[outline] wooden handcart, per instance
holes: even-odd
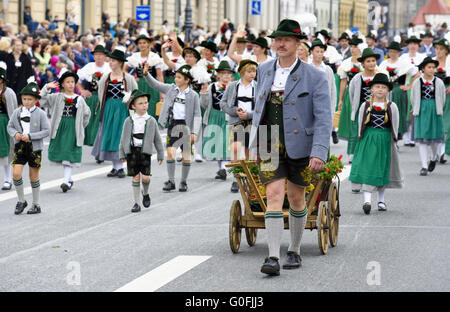
[[[265,223],[264,216],[267,208],[266,201],[267,197],[263,194],[262,187],[259,176],[251,174],[248,165],[256,165],[256,162],[242,160],[237,163],[229,164],[225,166],[230,167],[242,166],[243,172],[235,173],[235,177],[239,186],[244,208],[244,213],[243,215],[240,200],[234,200],[230,209],[229,232],[229,240],[231,249],[233,253],[237,253],[240,246],[242,229],[245,229],[246,240],[249,246],[253,246],[256,242],[257,234],[258,229],[265,229]],[[314,185],[314,190],[305,196],[308,209],[307,220],[304,228],[312,230],[317,229],[318,237],[318,244],[322,254],[326,254],[328,250],[328,240],[332,248],[336,246],[338,242],[339,220],[340,215],[339,202],[339,184],[334,181],[321,179],[319,176],[313,176],[311,183]],[[289,226],[288,218],[289,214],[289,207],[286,199],[283,206],[284,220],[284,228],[288,230]]]

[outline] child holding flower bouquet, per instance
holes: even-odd
[[[364,193],[364,202],[363,209],[366,214],[370,214],[371,208],[371,196],[373,191],[378,191],[378,210],[383,212],[387,210],[384,198],[385,188],[401,188],[403,183],[402,175],[400,171],[398,151],[395,145],[398,137],[399,115],[398,109],[395,103],[387,101],[387,95],[392,90],[393,86],[386,74],[378,73],[369,84],[372,94],[367,101],[363,103],[359,112],[358,125],[358,131],[359,139],[356,144],[354,157],[349,180],[353,183],[361,187]]]
[[[50,143],[48,151],[48,157],[51,162],[62,164],[64,168],[64,180],[60,187],[64,193],[73,187],[72,172],[72,166],[80,166],[82,158],[82,148],[84,141],[85,134],[84,130],[89,122],[91,111],[82,97],[75,94],[75,87],[79,77],[73,72],[65,71],[57,81],[46,84],[42,90],[40,104],[51,108],[52,117],[50,135]],[[55,94],[49,94],[49,90],[60,87],[61,91]]]

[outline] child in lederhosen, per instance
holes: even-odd
[[[44,144],[43,139],[48,136],[50,127],[46,113],[35,105],[41,97],[38,85],[35,83],[31,83],[21,90],[20,94],[23,106],[14,111],[8,123],[8,132],[10,136],[14,138],[14,154],[12,163],[13,169],[13,182],[17,193],[18,199],[15,210],[16,215],[21,214],[28,204],[24,196],[24,189],[22,177],[23,168],[28,162],[29,168],[29,173],[32,190],[33,204],[27,214],[36,214],[41,212],[41,208],[39,204],[40,186],[39,175],[39,171],[41,167],[41,154]]]
[[[127,118],[124,123],[119,149],[119,156],[122,161],[127,163],[127,168],[128,176],[133,177],[132,184],[133,193],[135,202],[131,212],[138,212],[141,210],[140,203],[140,195],[141,191],[140,184],[142,179],[143,193],[143,198],[142,205],[147,209],[150,205],[151,201],[149,193],[150,178],[151,172],[151,158],[155,150],[153,144],[156,149],[158,162],[161,165],[164,159],[164,151],[159,132],[157,121],[151,116],[147,112],[148,107],[151,95],[138,90],[134,90],[128,103],[129,109],[135,110],[135,114]]]
[[[384,196],[385,188],[402,188],[403,180],[399,166],[399,158],[397,149],[395,144],[398,138],[399,116],[397,105],[395,103],[387,101],[387,95],[392,90],[393,86],[386,74],[378,73],[369,84],[372,94],[370,98],[362,104],[358,117],[358,128],[359,138],[357,142],[349,180],[353,183],[361,186],[364,193],[364,202],[363,209],[366,214],[370,214],[371,208],[371,196],[373,191],[378,191],[378,211],[387,211]]]
[[[72,168],[81,166],[82,159],[82,147],[84,143],[85,133],[85,128],[89,123],[91,112],[83,97],[75,94],[75,87],[79,77],[76,74],[66,70],[60,77],[58,82],[51,82],[44,86],[42,93],[41,105],[50,107],[52,116],[50,139],[50,144],[48,150],[48,158],[52,163],[62,164],[64,171],[64,179],[60,187],[64,193],[71,189],[74,183],[72,179]],[[49,94],[49,90],[60,87],[60,92],[55,94]]]

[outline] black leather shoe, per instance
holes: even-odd
[[[96,163],[99,164],[103,163],[105,161],[97,159],[96,158]]]
[[[39,205],[37,205],[33,204],[31,210],[30,208],[27,212],[27,214],[36,214],[41,213],[41,209]]]
[[[339,143],[339,139],[337,135],[337,132],[336,131],[332,131],[332,139],[334,144],[338,144]]]
[[[292,269],[296,269],[300,267],[301,265],[301,258],[297,253],[290,251],[287,252],[287,257],[283,265],[283,269],[288,269],[286,270]]]
[[[440,158],[440,164],[444,164],[448,161],[444,158],[445,154],[442,154]]]
[[[434,170],[436,166],[436,162],[438,161],[430,161],[428,165],[428,171],[430,172],[434,171]]]
[[[168,181],[164,183],[163,191],[168,191],[175,190],[176,187],[174,183],[170,181]]]
[[[15,210],[15,214],[18,215],[22,213],[27,206],[27,202],[25,201],[26,202],[21,203],[23,202],[17,202]]]
[[[132,213],[136,213],[141,211],[141,207],[137,204],[135,203],[132,209],[131,210]]]
[[[226,170],[224,169],[222,169],[218,171],[216,176],[215,179],[222,180],[224,180],[225,181],[227,177]]]
[[[124,169],[119,169],[117,172],[118,179],[119,178],[124,178],[126,175],[124,171]]]
[[[66,193],[70,188],[70,186],[64,183],[63,182],[60,186],[61,190],[62,188],[63,193]]]
[[[2,190],[11,190],[12,186],[12,183],[10,182],[6,182],[8,181],[4,182],[4,184],[2,188]]]
[[[261,272],[272,276],[279,276],[280,274],[280,267],[278,259],[274,257],[269,257],[271,258],[266,258],[264,263],[261,268]]]
[[[427,176],[428,174],[428,169],[424,168],[422,168],[420,172],[420,176]]]
[[[239,191],[239,187],[237,182],[233,182],[231,188],[231,192],[233,193],[237,193]]]
[[[369,215],[371,210],[371,204],[369,203],[365,203],[363,206],[363,210],[366,215]]]
[[[150,207],[151,201],[149,194],[145,195],[143,195],[143,199],[142,204],[143,204],[144,208],[146,208]]]
[[[378,211],[387,211],[387,207],[385,203],[383,202],[378,202]]]
[[[410,143],[409,146],[411,147],[415,147],[415,143]]]
[[[181,181],[183,182],[180,182],[179,188],[179,192],[186,192],[188,189],[187,183],[185,181]]]
[[[74,182],[73,181],[69,181],[69,190],[71,190],[74,184]]]
[[[358,189],[352,189],[352,193],[357,194],[361,193],[360,192],[360,190]]]
[[[116,177],[118,172],[116,169],[112,169],[107,175],[107,177]]]

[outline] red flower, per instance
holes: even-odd
[[[38,96],[40,94],[40,90],[38,90],[37,92]]]
[[[395,69],[396,68],[387,67],[387,71],[390,72],[394,71]]]
[[[212,65],[207,65],[207,67],[210,71],[211,70],[214,68]]]
[[[298,34],[302,31],[300,29],[294,29],[294,33]]]
[[[175,58],[175,59],[170,60],[174,63],[175,63],[179,60]]]
[[[357,67],[353,67],[353,69],[352,67],[350,71],[353,73],[359,73],[359,69]]]
[[[382,110],[381,107],[375,106],[374,109],[379,112]]]
[[[338,158],[340,161],[343,157],[343,155],[340,155]]]
[[[66,99],[67,103],[72,104],[73,103],[73,99],[69,98]]]
[[[119,82],[117,81],[119,80],[115,79],[111,81],[113,82],[111,83],[117,84]]]
[[[221,86],[225,89],[226,88],[226,84],[222,84]]]
[[[329,172],[330,171],[328,167],[326,167],[326,171]]]
[[[429,82],[425,82],[424,85],[426,86],[430,86],[432,84]]]
[[[370,83],[371,79],[367,79],[369,80],[366,80],[366,84],[368,85]]]
[[[438,72],[443,73],[444,71],[444,70],[441,66],[439,69],[438,67]]]
[[[102,73],[98,72],[96,72],[95,75],[100,78],[102,77]]]
[[[145,60],[143,63],[142,61],[142,66],[145,66],[146,62]]]

